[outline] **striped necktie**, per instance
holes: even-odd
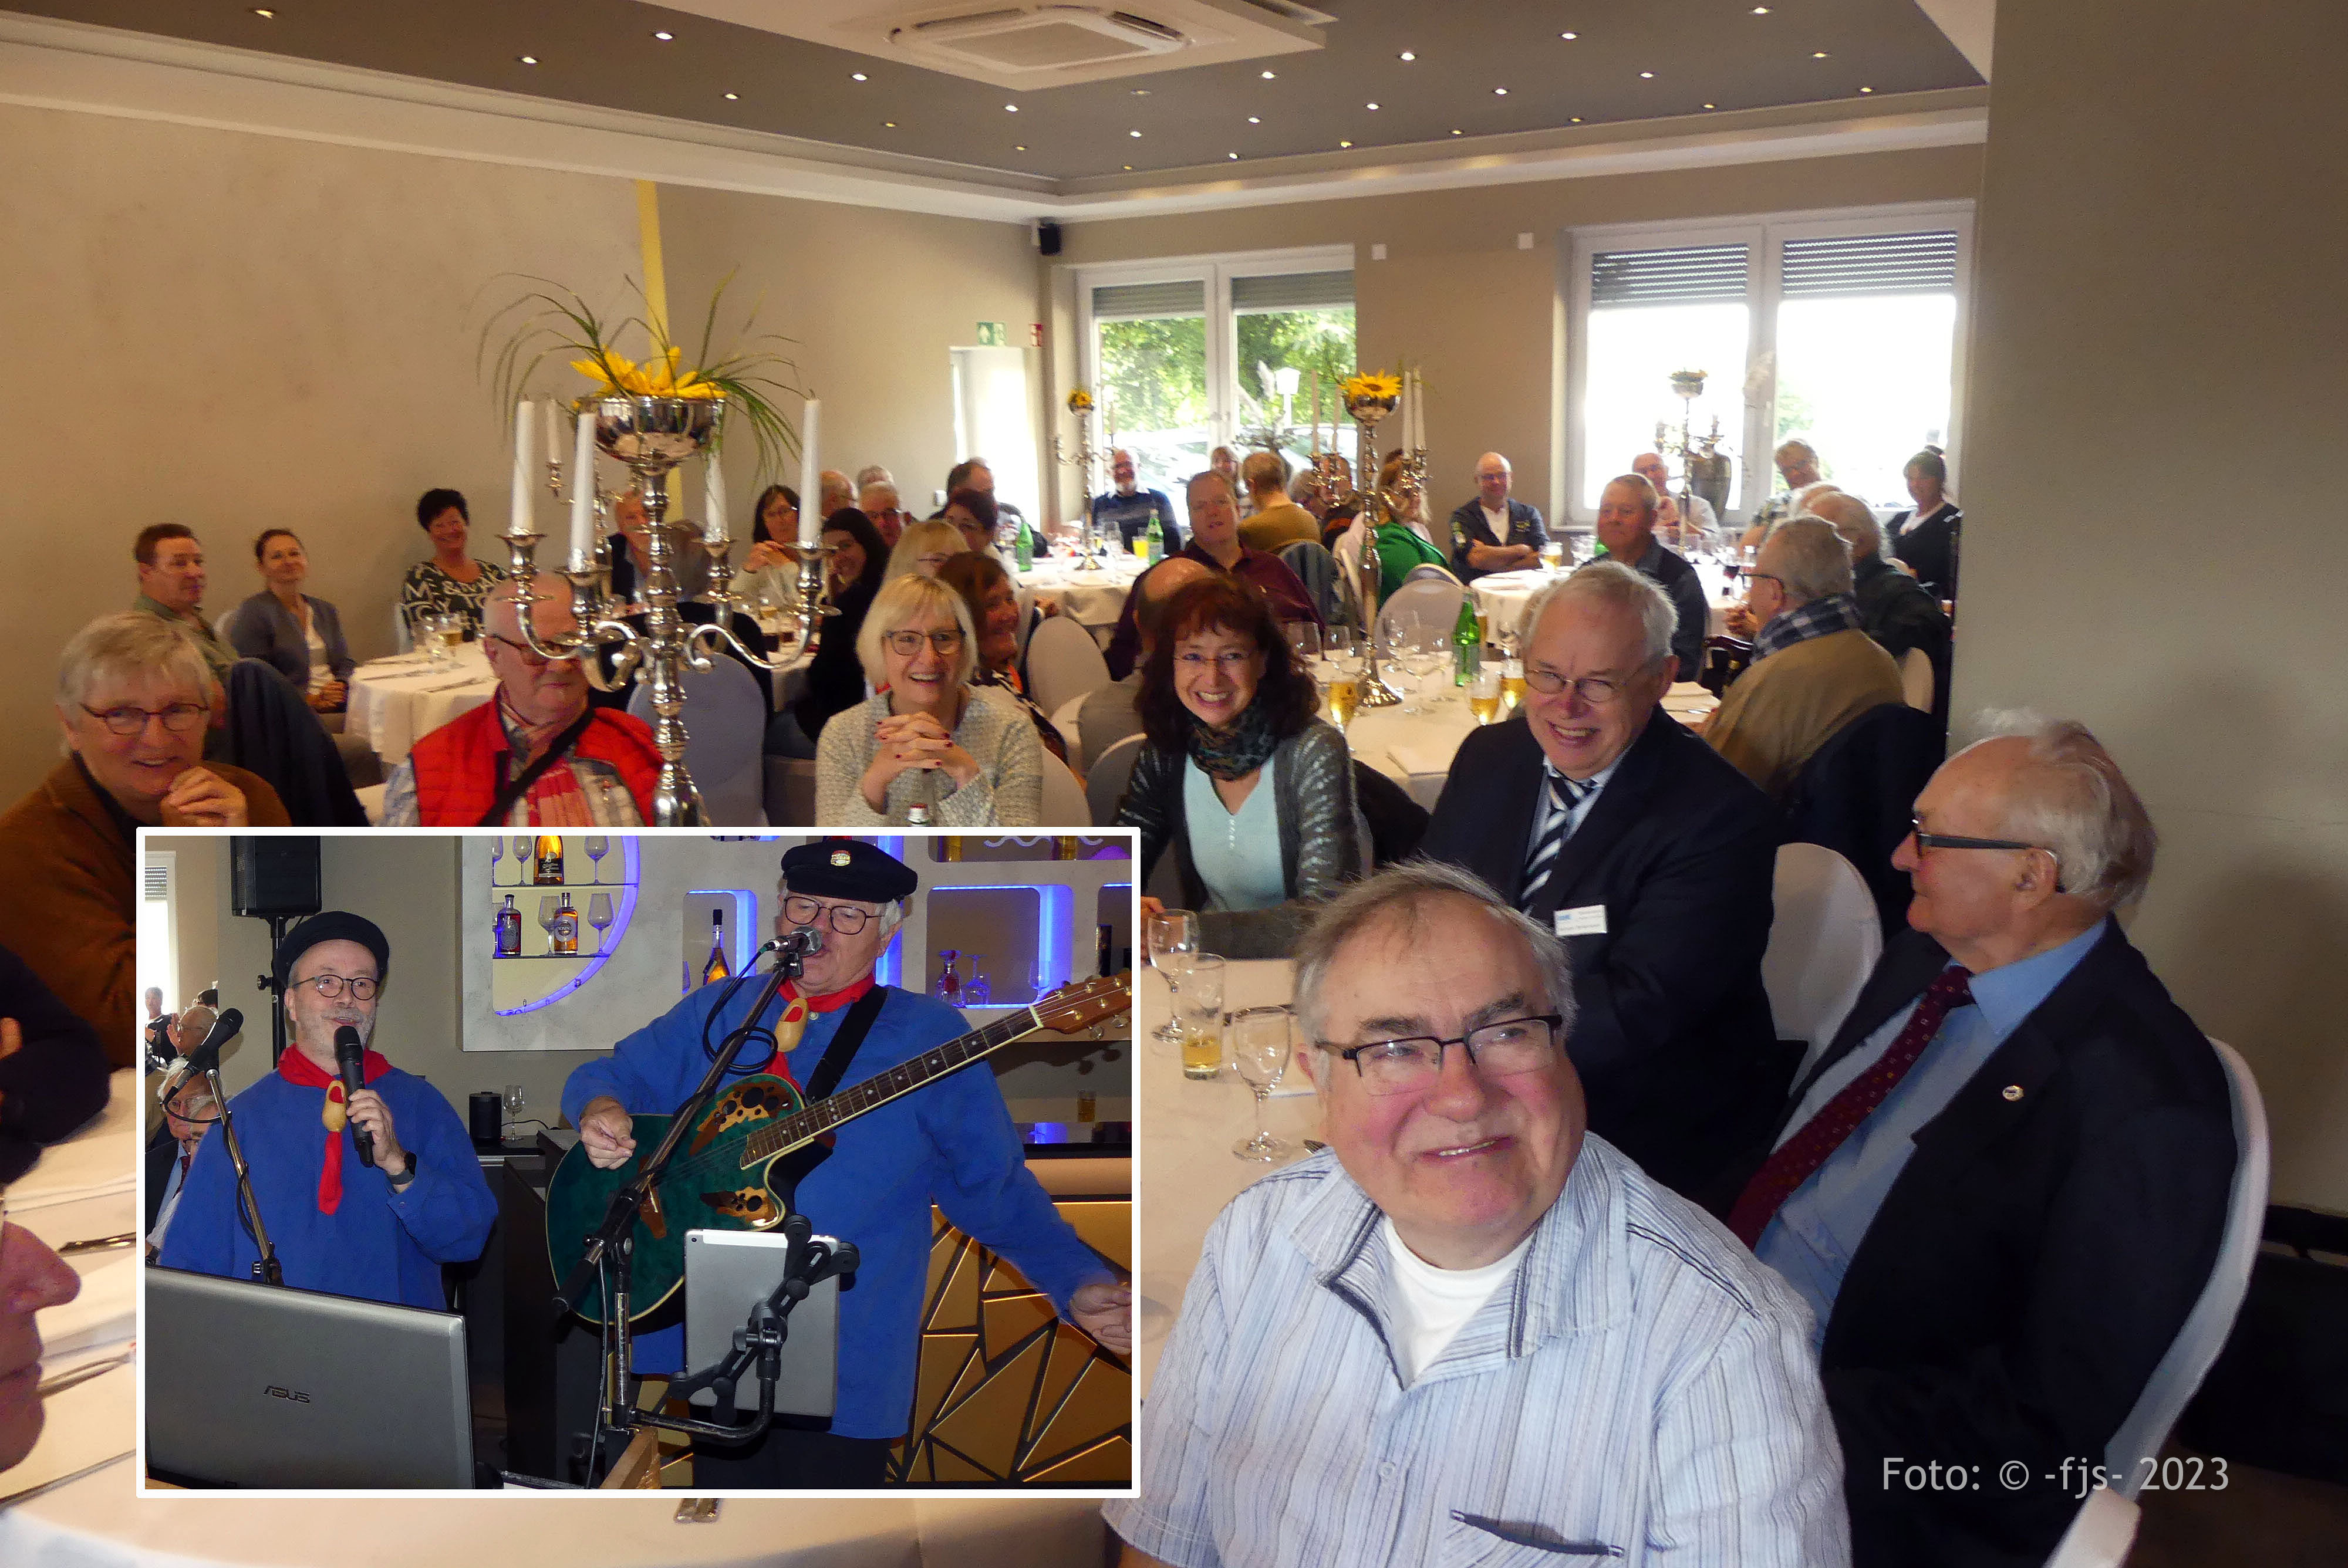
[[[1949,1011],[1972,1002],[1969,969],[1953,964],[1943,970],[1922,993],[1906,1025],[1875,1063],[1834,1096],[1807,1124],[1778,1146],[1744,1189],[1728,1218],[1728,1228],[1751,1247],[1780,1207],[1833,1153],[1896,1087],[1938,1034]]]
[[[1570,829],[1573,811],[1597,788],[1595,780],[1571,780],[1545,770],[1550,803],[1547,825],[1529,854],[1518,904],[1519,909],[1530,913],[1553,870]]]

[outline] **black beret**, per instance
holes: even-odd
[[[910,866],[880,848],[855,839],[831,838],[807,843],[786,853],[780,861],[784,879],[792,892],[822,897],[841,898],[880,904],[907,898],[918,888],[918,876]]]
[[[304,920],[285,936],[277,948],[274,961],[274,977],[279,992],[283,993],[295,962],[311,948],[327,941],[346,940],[366,947],[376,960],[378,984],[388,978],[388,942],[379,927],[367,918],[343,911],[325,911]]]

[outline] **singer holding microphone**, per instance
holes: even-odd
[[[1080,1240],[1032,1176],[993,1075],[981,1065],[940,1077],[839,1127],[832,1153],[798,1184],[798,1204],[819,1232],[856,1245],[861,1254],[854,1287],[839,1296],[837,1403],[829,1423],[782,1416],[755,1442],[736,1446],[696,1440],[695,1482],[712,1488],[847,1488],[881,1485],[891,1441],[905,1434],[912,1399],[934,1202],[958,1228],[1008,1257],[1067,1319],[1118,1356],[1130,1354],[1130,1294],[1104,1261]],[[777,936],[806,953],[799,980],[787,985],[758,1021],[770,1030],[797,1009],[805,1020],[796,1046],[780,1051],[753,1037],[734,1071],[788,1077],[813,1098],[862,1082],[966,1032],[963,1018],[948,1003],[873,982],[873,967],[894,938],[919,878],[902,861],[860,840],[824,839],[794,847],[783,856]],[[633,1115],[673,1113],[693,1092],[712,1062],[705,1045],[742,1027],[761,989],[754,985],[705,987],[569,1077],[561,1102],[594,1165],[615,1169],[638,1153]],[[682,1327],[643,1332],[633,1339],[635,1374],[665,1374],[681,1368]]]
[[[284,937],[274,958],[275,978],[285,999],[290,1044],[274,1071],[228,1102],[263,1221],[288,1286],[442,1311],[447,1307],[439,1265],[478,1258],[498,1212],[460,1117],[437,1088],[393,1066],[370,1046],[389,956],[387,939],[372,920],[329,910],[304,920]],[[164,1266],[238,1278],[252,1278],[259,1250],[239,1214],[235,1173],[221,1138],[205,1137],[193,1160],[158,1261]],[[191,1071],[202,1072],[222,1041],[214,1038],[194,1050]]]

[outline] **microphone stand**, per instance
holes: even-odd
[[[277,1287],[284,1286],[282,1266],[270,1242],[250,1178],[249,1169],[234,1130],[228,1098],[221,1085],[216,1050],[204,1074],[220,1111],[219,1121],[235,1174],[239,1203],[260,1253],[252,1267],[254,1279]]]
[[[639,1214],[654,1205],[659,1184],[679,1146],[711,1102],[754,1027],[786,981],[798,979],[809,949],[801,932],[773,944],[778,961],[743,1023],[724,1040],[699,1086],[672,1117],[666,1134],[633,1179],[613,1193],[604,1218],[587,1235],[582,1258],[558,1289],[552,1303],[558,1317],[570,1312],[581,1298],[591,1276],[600,1285],[604,1309],[601,1388],[589,1458],[590,1485],[598,1471],[642,1424],[654,1424],[631,1401],[628,1385],[633,1361],[630,1327],[633,1234]]]

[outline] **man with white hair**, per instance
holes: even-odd
[[[1493,451],[1479,456],[1476,472],[1478,496],[1456,507],[1449,519],[1452,569],[1464,583],[1488,574],[1529,568],[1537,564],[1549,538],[1540,511],[1529,504],[1512,498],[1512,465],[1505,456]]]
[[[1915,889],[1907,917],[1833,1040],[1789,1100],[1773,1145],[1732,1209],[1729,1225],[1813,1304],[1823,1371],[1844,1453],[1856,1563],[1890,1568],[1972,1568],[2044,1562],[2068,1525],[2084,1489],[2059,1480],[2101,1460],[2210,1276],[2238,1157],[2224,1070],[2199,1029],[2175,1003],[2112,917],[2143,894],[2157,845],[2148,815],[2109,754],[2082,724],[2020,718],[1943,764],[1914,804],[1914,829],[1893,856]],[[1926,1465],[1962,1479],[1949,1488],[1910,1486]]]
[[[911,517],[902,507],[900,494],[895,485],[885,477],[860,484],[856,505],[865,514],[883,540],[893,548]]]
[[[578,659],[543,659],[522,635],[519,613],[522,585],[507,581],[493,591],[485,610],[482,646],[499,684],[495,698],[420,738],[386,782],[384,826],[631,826],[652,821],[661,761],[649,726],[624,712],[590,705],[588,682]],[[547,572],[538,577],[530,620],[541,645],[576,630],[568,581]]]
[[[1884,536],[1870,509],[1855,497],[1830,490],[1812,498],[1813,513],[1831,523],[1849,548],[1853,573],[1853,593],[1862,629],[1897,661],[1910,651],[1922,651],[1934,673],[1934,711],[1944,725],[1947,714],[1952,628],[1930,589],[1884,557]]]
[[[1523,647],[1527,696],[1519,716],[1471,732],[1460,747],[1420,848],[1425,856],[1468,868],[1567,946],[1582,1011],[1569,1047],[1588,1098],[1591,1125],[1665,1185],[1688,1195],[1708,1194],[1725,1166],[1760,1133],[1796,1064],[1779,1054],[1758,967],[1768,938],[1778,819],[1758,790],[1659,706],[1673,677],[1673,607],[1661,589],[1618,560],[1593,563],[1542,589],[1527,607]]]
[[[1164,556],[1175,555],[1184,548],[1184,531],[1176,523],[1172,505],[1165,491],[1139,487],[1136,460],[1131,451],[1118,447],[1108,454],[1113,489],[1091,499],[1093,525],[1097,538],[1114,548],[1130,549],[1136,540],[1145,537],[1151,520],[1159,521]]]
[[[1818,518],[1797,518],[1776,525],[1765,539],[1756,566],[1748,571],[1750,609],[1760,628],[1751,665],[1729,688],[1705,733],[1713,747],[1777,802],[1788,796],[1804,764],[1847,723],[1879,704],[1904,701],[1898,666],[1863,630],[1852,592],[1852,573],[1847,548],[1831,525]]]
[[[1694,569],[1680,555],[1663,546],[1655,533],[1660,496],[1647,479],[1636,474],[1625,474],[1608,483],[1601,491],[1594,531],[1608,555],[1657,583],[1673,600],[1677,617],[1672,648],[1680,672],[1692,680],[1700,667],[1709,623],[1709,606]]]
[[[1258,1181],[1225,1209],[1211,1229],[1143,1409],[1138,1497],[1105,1509],[1132,1565],[1655,1562],[1825,1568],[1849,1561],[1834,1449],[1793,1297],[1689,1204],[1666,1191],[1585,1125],[1580,1082],[1568,1051],[1579,1010],[1561,944],[1472,876],[1449,866],[1411,864],[1357,885],[1326,907],[1296,950],[1297,1062],[1315,1086],[1330,1149]]]

